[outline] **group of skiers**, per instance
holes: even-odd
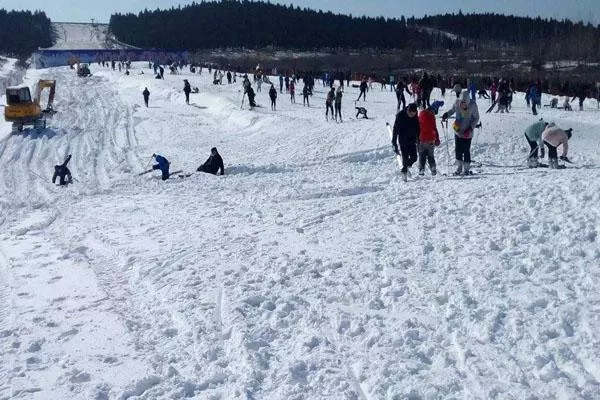
[[[424,175],[427,163],[432,175],[437,175],[434,149],[441,144],[435,116],[444,102],[440,101],[435,101],[419,113],[417,103],[412,103],[397,113],[393,129],[392,145],[395,153],[402,156],[402,167],[401,172],[403,180],[407,180],[410,167],[419,160],[419,175]],[[557,163],[559,159],[569,163],[568,154],[568,142],[572,135],[572,129],[563,130],[553,123],[548,123],[541,119],[526,129],[525,135],[531,150],[529,154],[527,163],[530,168],[545,166],[554,169],[565,168]],[[480,118],[477,103],[471,99],[469,91],[463,91],[452,107],[442,115],[442,125],[452,116],[456,115],[452,127],[454,137],[456,168],[454,175],[472,175],[471,166],[471,145],[475,129],[479,126]],[[538,157],[544,157],[544,145],[548,150],[548,165],[540,164]],[[559,158],[557,148],[562,146],[562,154]]]

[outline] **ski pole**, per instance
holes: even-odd
[[[448,124],[447,119],[445,122],[443,119],[441,123],[442,127],[443,132],[444,130],[444,134],[446,145],[447,156],[448,168],[448,173],[450,172],[451,168],[451,157],[449,148],[450,144],[448,137]]]

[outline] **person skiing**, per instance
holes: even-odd
[[[579,101],[579,110],[583,112],[585,99],[587,96],[587,89],[585,85],[581,84],[577,87],[577,88],[575,96],[572,98],[571,102],[577,98],[579,98],[578,103]]]
[[[335,88],[331,87],[329,92],[327,93],[326,102],[326,120],[328,121],[329,113],[331,110],[331,115],[333,118],[334,114],[333,103],[335,99]]]
[[[541,105],[541,94],[538,86],[536,82],[533,82],[529,88],[529,98],[531,102],[532,111],[533,115],[537,115],[537,106]]]
[[[189,104],[189,96],[191,91],[191,87],[190,84],[187,79],[184,79],[184,87],[183,92],[184,90],[186,104],[190,105]]]
[[[559,167],[558,161],[557,148],[562,145],[563,150],[560,159],[568,163],[572,162],[568,158],[568,142],[572,136],[572,129],[564,130],[553,124],[547,126],[542,134],[544,144],[545,144],[548,149],[549,168],[556,169],[564,168],[564,165]]]
[[[455,92],[457,100],[458,99],[459,99],[462,91],[462,87],[459,81],[457,80],[456,80],[452,90]]]
[[[468,88],[470,93],[471,99],[472,102],[476,102],[477,86],[477,85],[474,79],[469,79],[468,82]]]
[[[269,95],[271,102],[271,106],[273,112],[274,110],[275,112],[276,108],[277,91],[275,88],[273,84],[271,84],[271,87],[269,91]]]
[[[303,99],[303,106],[307,106],[310,107],[309,98],[310,91],[309,88],[308,84],[305,84],[302,91]]]
[[[433,78],[428,75],[425,71],[419,83],[419,87],[421,88],[422,92],[421,106],[425,109],[425,108],[430,106],[430,101],[431,93],[434,87]]]
[[[419,120],[417,116],[417,104],[411,103],[407,108],[397,113],[393,129],[392,145],[396,154],[402,154],[402,167],[401,172],[403,180],[406,181],[408,177],[408,170],[417,160],[417,143],[420,131]]]
[[[498,88],[496,84],[496,82],[492,82],[491,87],[490,85],[491,98],[491,102],[494,103],[496,102],[496,97]]]
[[[160,170],[162,174],[162,180],[164,181],[168,179],[170,175],[169,172],[170,163],[169,162],[166,158],[160,155],[154,154],[151,156],[155,159],[156,163],[156,164],[152,166],[152,170]]]
[[[461,98],[457,100],[451,109],[443,114],[442,118],[443,122],[456,113],[456,118],[453,127],[455,134],[455,153],[457,164],[457,168],[455,175],[469,175],[473,174],[470,170],[471,158],[470,149],[473,136],[474,130],[479,122],[479,111],[476,103],[470,101],[468,91],[464,91]]]
[[[413,95],[412,94],[409,89],[405,79],[403,77],[398,83],[395,89],[398,104],[397,105],[397,110],[401,110],[400,106],[402,103],[402,109],[406,108],[406,99],[404,95],[404,91],[405,91],[411,96]]]
[[[343,122],[342,119],[342,114],[341,109],[343,92],[341,86],[339,86],[336,91],[335,100],[335,119],[337,123],[338,118],[339,116],[339,123]]]
[[[250,106],[250,110],[253,110],[255,106],[256,108],[255,97],[255,93],[251,85],[248,85],[246,94],[247,93]]]
[[[363,101],[366,101],[366,92],[368,88],[367,80],[364,77],[360,85],[360,91],[359,96],[357,100],[358,101],[360,100],[361,96],[363,97]]]
[[[143,96],[146,107],[148,107],[149,101],[150,92],[149,91],[147,87],[145,87],[145,88],[142,94],[143,94]]]
[[[525,136],[527,140],[530,147],[530,152],[528,158],[528,168],[535,168],[540,166],[538,158],[538,154],[540,154],[541,158],[544,158],[545,149],[543,143],[542,135],[544,130],[550,125],[541,118],[539,121],[527,127],[525,132]]]
[[[440,145],[439,133],[437,127],[436,116],[440,107],[444,105],[444,101],[435,101],[426,109],[420,112],[418,117],[420,130],[419,133],[418,152],[419,162],[419,175],[424,175],[426,162],[428,164],[433,177],[437,174],[434,152],[435,147]]]
[[[222,158],[218,152],[216,147],[211,148],[211,154],[205,163],[198,167],[196,171],[201,172],[208,173],[216,175],[224,175],[224,166]]]
[[[63,186],[72,183],[72,176],[70,171],[67,165],[71,159],[71,155],[69,154],[61,165],[54,165],[54,173],[52,179],[52,183],[55,184],[56,178],[59,177],[59,185]]]
[[[295,104],[295,85],[294,80],[292,80],[289,82],[289,86],[290,100],[292,104]]]

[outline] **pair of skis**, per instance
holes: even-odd
[[[175,175],[176,175],[180,178],[183,178],[188,177],[192,175],[191,173],[184,174],[183,171],[184,170],[179,170],[169,173],[169,178],[170,178]],[[149,170],[148,170],[138,174],[138,176],[146,175],[147,174],[155,170],[151,169]]]

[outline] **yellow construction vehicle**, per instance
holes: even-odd
[[[7,104],[4,111],[5,120],[9,122],[13,122],[13,128],[22,132],[24,125],[32,125],[37,129],[46,129],[46,115],[54,112],[52,107],[55,94],[56,84],[56,80],[39,80],[36,87],[35,98],[31,98],[30,90],[28,86],[7,87],[6,92],[6,98]],[[42,110],[40,106],[40,102],[41,94],[44,89],[49,89],[49,94],[47,107]]]

